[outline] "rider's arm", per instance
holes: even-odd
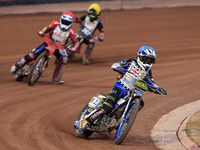
[[[129,59],[124,60],[120,62],[120,65],[123,66],[133,61],[137,61],[133,58],[129,58]]]
[[[105,38],[105,34],[102,22],[99,18],[98,20],[97,29],[98,29],[100,33],[99,36],[99,41],[101,41],[102,42]]]
[[[86,15],[83,16],[79,18],[77,16],[74,20],[75,23],[79,23],[85,20],[86,16]]]
[[[147,85],[149,93],[150,92],[154,92],[156,94],[160,94],[167,95],[167,92],[162,88],[161,88],[155,84],[154,80],[151,80],[154,78],[150,79],[149,75],[145,77],[144,81]]]
[[[81,16],[79,20],[82,22],[83,21],[84,21],[87,15],[82,15],[84,16]]]
[[[156,83],[152,81],[149,77],[150,76],[146,76],[144,80],[144,81],[148,86],[148,88],[149,92],[153,92],[157,94],[160,94],[158,93],[157,92],[158,88],[160,88],[155,84]]]
[[[148,75],[150,80],[155,84],[155,82],[152,75],[152,71],[150,69],[149,74],[150,75]]]
[[[130,61],[131,62],[136,60],[134,58],[131,58],[124,60],[119,63],[115,63],[110,67],[114,70],[119,67],[122,68],[127,69],[129,65]]]
[[[54,30],[57,25],[59,25],[59,21],[58,20],[54,20],[50,25],[43,28],[43,30],[38,32],[39,37],[40,36],[42,36],[46,33],[48,33],[53,30]]]
[[[124,60],[119,63],[115,63],[110,67],[115,71],[116,71],[122,75],[124,75],[127,70],[125,70],[129,67],[130,63],[131,62],[136,60],[134,58],[130,58],[125,60]]]
[[[72,46],[69,50],[72,52],[75,52],[79,47],[80,43],[78,39],[75,38],[75,34],[76,34],[74,30],[71,28],[70,29],[70,34],[69,38],[71,38],[72,39],[74,43],[73,48]]]

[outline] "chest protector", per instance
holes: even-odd
[[[62,45],[64,45],[70,34],[70,31],[69,30],[65,31],[62,31],[58,25],[54,30],[52,35],[52,39],[56,42]]]
[[[146,71],[142,70],[137,64],[137,63],[133,61],[128,68],[128,73],[127,71],[121,80],[121,83],[129,89],[132,89],[130,90],[134,89],[135,85],[134,87],[135,83],[138,83],[136,82],[141,81],[148,75],[149,71],[150,70]]]
[[[92,32],[94,32],[97,27],[97,26],[99,22],[98,20],[93,20],[95,21],[91,22],[89,17],[87,15],[85,19],[85,24],[84,25]]]

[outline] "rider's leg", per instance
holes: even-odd
[[[23,66],[28,63],[37,58],[37,56],[41,54],[43,51],[45,47],[45,46],[44,42],[43,44],[36,48],[35,48],[29,53],[22,58],[11,67],[10,72],[14,74]]]
[[[89,117],[85,119],[91,124],[97,119],[102,117],[105,114],[109,114],[113,109],[115,105],[115,104],[120,97],[121,97],[123,93],[122,93],[123,91],[119,88],[115,86],[114,86],[108,95],[104,103],[103,102],[103,106],[100,108],[102,109],[100,109],[92,115]]]
[[[108,95],[104,103],[103,102],[103,106],[93,114],[91,116],[84,118],[85,119],[78,124],[78,128],[81,130],[84,130],[89,124],[93,124],[93,122],[99,118],[103,117],[104,114],[108,114],[109,113],[113,110],[114,106],[118,99],[122,96],[123,92],[122,90],[121,92],[121,89],[115,86],[114,86],[110,93]]]
[[[68,60],[68,56],[66,52],[67,51],[61,50],[58,51],[58,50],[53,54],[57,57],[58,61],[55,68],[53,76],[52,82],[56,84],[63,84],[64,82],[65,81],[61,80],[62,74],[64,69],[66,65]]]
[[[95,42],[91,39],[88,43],[88,45],[84,54],[82,62],[85,66],[86,65],[90,63],[90,61],[88,59],[95,45]]]

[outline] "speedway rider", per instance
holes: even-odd
[[[155,92],[153,93],[167,95],[167,92],[162,88],[156,85],[152,77],[151,69],[156,60],[156,55],[157,55],[155,51],[152,47],[146,46],[142,46],[139,50],[137,55],[137,59],[129,58],[131,59],[124,60],[119,63],[114,63],[111,67],[113,70],[118,72],[122,75],[114,85],[112,89],[108,94],[106,99],[104,102],[102,107],[97,110],[94,114],[90,115],[87,117],[82,121],[77,124],[79,129],[79,130],[83,131],[88,125],[93,124],[94,121],[106,114],[110,113],[113,109],[117,101],[122,97],[129,94],[133,94],[132,92],[136,87],[136,90],[138,86],[138,88],[144,90],[140,93],[142,97],[143,91]],[[143,107],[144,104],[142,100],[140,104]]]
[[[101,6],[95,3],[90,5],[87,11],[87,14],[79,18],[77,17],[75,20],[76,23],[85,21],[84,22],[84,26],[85,26],[93,33],[98,29],[100,33],[98,39],[98,40],[102,42],[104,40],[105,36],[104,30],[102,22],[98,17],[100,16],[101,12]],[[95,43],[93,39],[92,38],[88,40],[86,40],[86,39],[82,42],[88,45],[85,51],[82,61],[83,64],[88,64],[91,62],[88,59],[95,45]],[[82,44],[81,42],[80,46]]]
[[[64,11],[66,12],[63,12],[60,18],[60,20],[53,20],[53,21],[50,25],[46,27],[41,31],[38,32],[38,35],[42,37],[43,37],[45,33],[49,33],[51,39],[57,43],[65,46],[70,38],[71,39],[75,42],[73,43],[75,43],[73,47],[69,48],[71,52],[75,52],[78,49],[79,45],[79,40],[78,42],[75,38],[75,31],[71,28],[74,17],[73,13],[69,11]],[[63,79],[62,81],[61,79],[62,73],[64,68],[67,63],[68,59],[68,55],[65,50],[59,50],[57,49],[54,53],[58,60],[58,62],[55,68],[52,81],[53,83],[60,84],[64,83]],[[45,50],[46,44],[44,43],[42,44],[36,48],[35,48],[12,66],[10,70],[11,73],[14,74],[21,68],[26,64],[34,60]]]

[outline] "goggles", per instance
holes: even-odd
[[[72,24],[72,22],[70,21],[66,21],[68,20],[61,19],[61,23],[64,25],[67,25],[68,26]]]
[[[155,64],[155,58],[154,57],[144,56],[139,56],[140,60],[143,64]]]

